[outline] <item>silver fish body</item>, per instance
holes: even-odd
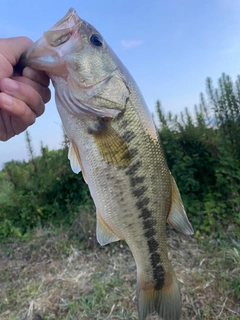
[[[184,210],[176,184],[169,171],[159,139],[149,111],[137,86],[129,73],[94,27],[78,17],[74,9],[70,9],[68,13],[23,55],[22,64],[47,72],[52,80],[55,90],[57,107],[67,135],[71,143],[69,150],[69,157],[73,171],[77,173],[81,170],[88,185],[97,210],[97,239],[101,245],[121,239],[125,240],[129,246],[136,262],[139,319],[143,320],[149,315],[155,312],[164,320],[180,320],[181,310],[181,296],[177,280],[167,254],[166,239],[166,221],[185,234],[192,234],[193,230]]]

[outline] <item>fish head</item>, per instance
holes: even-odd
[[[33,68],[33,69],[45,71],[51,75],[56,75],[66,77],[68,72],[66,66],[66,58],[67,54],[73,50],[73,48],[79,46],[78,39],[78,29],[81,24],[81,20],[77,15],[75,10],[71,8],[63,18],[59,21],[51,28],[48,31],[44,32],[43,36],[24,52],[20,60],[21,66],[29,66]]]
[[[124,76],[121,70],[121,63],[107,44],[101,34],[90,24],[79,17],[72,7],[64,17],[51,28],[22,55],[20,62],[23,66],[29,66],[37,70],[45,71],[53,81],[53,84],[58,81],[58,77],[66,79],[68,87],[68,92],[71,96],[72,100],[81,102],[81,107],[85,106],[86,111],[102,117],[112,117],[116,115],[125,108],[126,101],[130,93]],[[109,102],[111,100],[111,107]]]

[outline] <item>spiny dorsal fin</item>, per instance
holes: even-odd
[[[115,235],[112,231],[106,224],[97,212],[97,221],[96,234],[97,240],[101,246],[103,246],[107,244],[113,242],[118,241],[121,239]]]
[[[190,235],[194,234],[194,231],[190,222],[189,221],[185,211],[179,191],[175,181],[171,174],[170,177],[171,177],[172,191],[172,202],[170,212],[167,218],[167,222],[172,225],[175,229],[186,235]]]
[[[81,170],[82,171],[83,177],[86,183],[87,183],[85,174],[82,163],[78,150],[77,146],[73,140],[70,143],[69,149],[68,152],[68,159],[70,160],[70,164],[72,169],[74,173],[78,174]]]
[[[110,126],[110,121],[103,119],[99,119],[99,126],[97,130],[89,129],[89,133],[93,135],[98,148],[100,154],[103,159],[108,163],[121,167],[128,166],[130,163],[130,153],[127,145],[117,132]]]

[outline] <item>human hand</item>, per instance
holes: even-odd
[[[49,77],[43,72],[34,70],[28,67],[24,68],[21,75],[14,72],[14,67],[17,63],[21,55],[32,43],[31,39],[24,37],[15,37],[17,38],[0,39],[0,140],[5,141],[27,129],[27,127],[33,124],[38,116],[42,115],[44,111],[44,103],[47,103],[50,99],[51,94],[48,87],[49,83]]]

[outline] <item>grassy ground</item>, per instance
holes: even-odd
[[[1,245],[0,250],[0,320],[20,320],[81,319],[85,320],[104,319],[137,319],[136,297],[135,293],[136,279],[136,271],[134,261],[127,247],[121,243],[115,244],[102,248],[96,244],[93,237],[89,235],[89,243],[84,246],[69,238],[69,233],[38,229],[32,238],[26,242],[13,240]],[[188,320],[199,319],[215,319],[236,320],[240,318],[240,248],[236,245],[223,246],[216,241],[208,239],[197,240],[193,238],[180,235],[173,231],[169,231],[169,254],[181,285],[183,304],[182,319]]]

